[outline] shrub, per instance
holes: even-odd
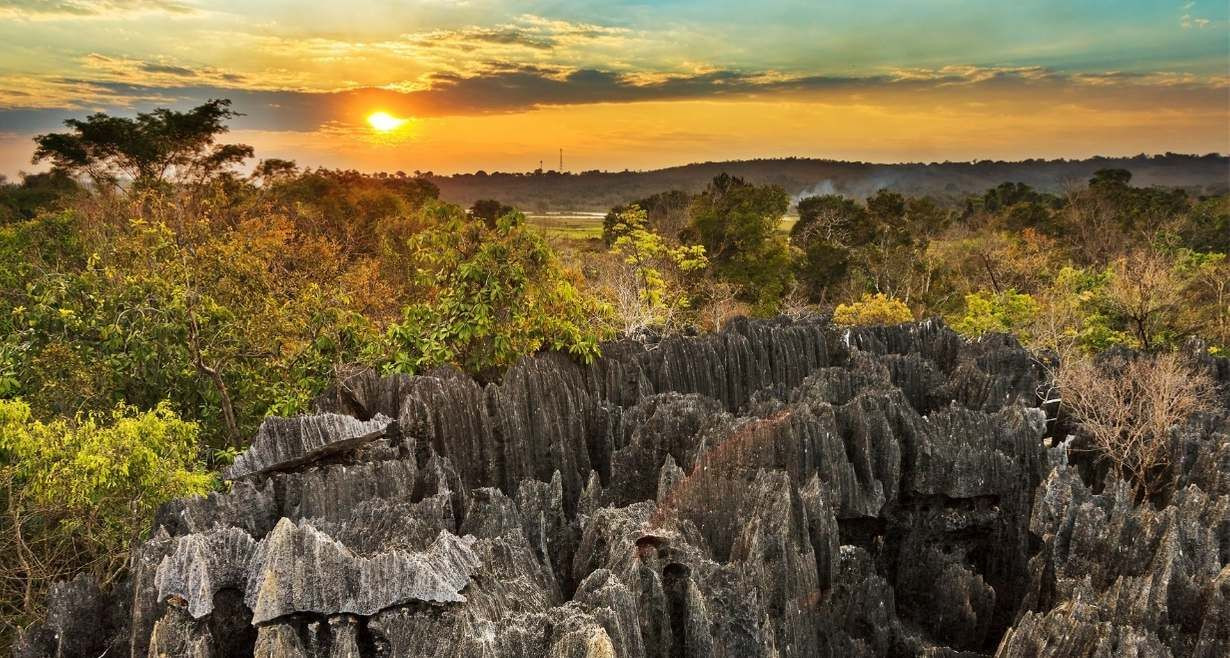
[[[965,296],[965,313],[953,321],[952,328],[963,335],[976,338],[991,332],[1010,333],[1016,335],[1024,341],[1029,339],[1029,326],[1037,314],[1040,307],[1032,296],[1011,290],[996,293],[980,291]]]
[[[1062,403],[1073,415],[1101,458],[1109,461],[1114,472],[1132,482],[1142,500],[1160,492],[1169,479],[1169,459],[1171,452],[1170,430],[1195,412],[1209,408],[1212,403],[1214,384],[1208,376],[1189,367],[1176,353],[1164,354],[1134,358],[1116,372],[1099,367],[1087,358],[1078,358],[1062,365],[1058,371],[1058,382]]]
[[[386,298],[376,262],[347,253],[340,243],[308,232],[285,217],[264,214],[260,207],[226,210],[233,199],[225,190],[147,194],[88,206],[0,228],[0,365],[0,397],[23,398],[36,418],[106,412],[120,401],[148,409],[167,399],[179,415],[200,422],[203,439],[213,447],[240,445],[267,413],[294,414],[325,386],[336,364],[355,360],[379,332],[368,300]]]
[[[880,324],[898,324],[914,321],[913,316],[909,308],[901,301],[881,293],[871,295],[865,293],[859,301],[848,304],[841,304],[836,307],[833,317],[833,322],[840,326],[860,326]]]
[[[59,419],[46,423],[33,419],[29,405],[18,400],[0,401],[0,494],[6,504],[0,526],[0,618],[10,622],[35,616],[50,583],[87,572],[107,583],[125,568],[128,546],[146,530],[157,507],[170,499],[206,493],[213,487],[213,476],[203,470],[198,459],[198,425],[179,418],[166,402],[145,413],[121,404],[108,415],[79,416],[72,420]]]

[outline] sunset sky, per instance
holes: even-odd
[[[1230,152],[1230,3],[1099,0],[781,2],[412,0],[404,1],[289,2],[161,0],[0,0],[0,174],[30,170],[31,135],[56,130],[64,118],[99,111],[124,114],[162,106],[187,108],[209,98],[230,98],[245,117],[235,120],[229,140],[253,144],[259,157],[289,157],[304,165],[414,171],[531,170],[542,160],[551,169],[563,147],[566,170],[648,168],[706,160],[792,155],[882,161],[1048,158],[1166,152]],[[366,119],[375,112],[386,113],[379,131]]]

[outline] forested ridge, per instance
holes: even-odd
[[[804,158],[777,158],[697,163],[646,171],[579,171],[480,172],[445,175],[421,173],[439,187],[443,199],[466,206],[480,199],[497,198],[528,212],[569,211],[598,211],[669,189],[699,192],[715,176],[726,172],[754,183],[780,185],[793,199],[828,193],[863,199],[881,189],[954,203],[1007,181],[1024,183],[1038,190],[1059,194],[1081,185],[1100,169],[1126,169],[1132,171],[1138,186],[1182,187],[1196,194],[1223,194],[1230,188],[1226,173],[1230,160],[1222,154],[1192,155],[1168,154],[1050,160],[890,163],[880,163]]]
[[[133,577],[132,549],[150,538],[157,510],[174,500],[233,489],[221,474],[257,439],[277,442],[271,419],[319,412],[344,381],[398,388],[403,381],[444,410],[461,395],[487,396],[493,418],[503,395],[536,396],[559,377],[561,391],[584,390],[585,434],[594,441],[560,467],[568,502],[552,501],[551,472],[518,471],[511,453],[483,468],[443,423],[410,414],[437,443],[410,445],[381,425],[386,452],[364,453],[362,469],[397,454],[421,472],[405,484],[407,505],[442,496],[459,535],[468,488],[496,487],[512,498],[525,477],[576,535],[535,555],[553,574],[541,592],[567,594],[607,562],[595,544],[585,567],[560,567],[559,545],[576,554],[583,518],[606,518],[593,540],[602,544],[653,513],[627,507],[649,497],[665,506],[665,481],[708,460],[702,428],[658,427],[675,446],[648,446],[658,403],[689,419],[727,413],[713,437],[735,436],[742,423],[851,404],[858,391],[909,402],[908,438],[866,449],[907,451],[943,438],[912,426],[943,407],[954,425],[995,433],[1021,482],[987,492],[945,469],[875,473],[880,492],[867,477],[801,495],[814,466],[777,455],[724,471],[722,496],[745,480],[756,485],[737,505],[765,524],[800,505],[836,505],[849,544],[875,554],[859,532],[905,521],[902,511],[932,495],[974,501],[1012,498],[1015,511],[991,525],[1017,543],[1005,566],[986,567],[984,557],[937,557],[928,568],[961,580],[952,597],[973,596],[971,617],[936,621],[919,635],[911,612],[886,636],[835,639],[881,650],[945,645],[987,652],[1014,621],[994,587],[1017,598],[1059,596],[1028,580],[1029,533],[1057,520],[1026,521],[1036,486],[1078,490],[1079,473],[1097,484],[1079,494],[1130,515],[1157,509],[1217,510],[1181,490],[1193,483],[1214,497],[1212,457],[1177,459],[1179,441],[1218,442],[1225,401],[1224,357],[1230,345],[1230,197],[1224,185],[1230,164],[1221,156],[898,167],[805,161],[805,172],[774,179],[780,160],[704,165],[661,176],[622,174],[450,177],[307,169],[285,160],[260,159],[251,174],[238,173],[255,155],[247,145],[223,143],[232,111],[224,100],[186,111],[159,110],[125,119],[96,113],[36,139],[36,159],[52,169],[0,186],[0,610],[4,644],[44,617],[51,584],[74,579],[112,593]],[[521,214],[537,201],[607,211],[600,238],[563,237],[542,231]],[[781,381],[748,372],[724,381],[742,391],[701,390],[675,372],[725,349],[732,363],[760,363]],[[687,536],[679,543],[714,564],[754,554],[759,543]],[[399,421],[401,399],[379,408],[357,396],[328,410]],[[670,592],[695,612],[697,597],[733,596],[714,565],[702,590]],[[518,524],[497,495],[487,492],[473,523]],[[1177,621],[1170,649],[1197,646],[1200,624]],[[757,637],[821,633],[809,618],[781,624]],[[889,572],[861,552],[846,565],[870,581]],[[594,425],[612,404],[628,417],[628,435]],[[1043,439],[1061,441],[1072,433],[1075,458],[1040,452]],[[887,502],[892,479],[914,481],[916,499]],[[703,533],[713,531],[695,500],[675,500]],[[611,382],[635,370],[647,383],[630,393]],[[848,408],[847,424],[898,412]],[[1013,398],[1043,417],[1022,416],[987,390]],[[591,183],[525,186],[524,180],[553,176]],[[310,541],[310,531],[277,526],[285,541]],[[829,586],[819,582],[780,597],[805,597]],[[818,539],[793,547],[815,563]],[[971,458],[975,466],[1006,463],[998,453]],[[355,438],[329,424],[327,441]],[[838,167],[821,188],[817,167]],[[794,358],[763,357],[766,343]],[[697,392],[704,400],[647,397]],[[622,473],[599,467],[620,454]],[[925,381],[943,388],[930,399],[919,386]],[[591,464],[606,497],[587,483]],[[786,532],[809,533],[791,515]],[[919,607],[903,589],[902,610]],[[1058,470],[1045,484],[1044,458]],[[1040,616],[1054,601],[1034,602]]]

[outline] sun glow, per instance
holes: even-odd
[[[404,118],[400,118],[383,111],[378,111],[371,114],[367,117],[368,124],[375,130],[379,132],[390,132],[404,125],[408,120]]]

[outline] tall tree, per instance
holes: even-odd
[[[691,228],[708,255],[717,275],[739,286],[744,297],[755,302],[765,311],[771,311],[787,289],[791,275],[790,256],[786,242],[776,231],[788,207],[788,199],[783,189],[775,185],[756,186],[724,173],[713,179],[703,192],[694,199],[690,208]]]
[[[33,163],[50,161],[54,168],[75,175],[85,174],[99,187],[113,187],[126,178],[137,187],[153,186],[169,181],[186,182],[207,179],[229,167],[253,156],[253,148],[243,144],[215,144],[216,138],[229,130],[225,122],[241,114],[230,109],[231,101],[224,99],[214,99],[185,112],[161,108],[129,118],[112,116],[100,112],[83,119],[69,119],[64,122],[70,132],[42,134],[35,137],[36,147]]]
[[[497,221],[505,215],[510,213],[515,212],[515,208],[504,204],[498,200],[490,199],[480,199],[475,202],[468,211],[471,217],[483,220],[489,228],[495,228]]]

